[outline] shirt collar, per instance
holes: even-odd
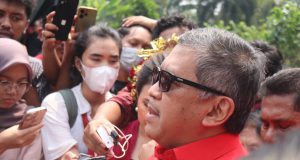
[[[241,156],[248,154],[241,144],[238,135],[230,134],[221,134],[216,136],[208,138],[203,139],[186,145],[171,149],[167,150],[160,146],[155,147],[155,157],[159,159],[169,160],[173,160],[177,159],[178,160],[182,159],[197,160],[195,159],[211,160],[216,159],[223,156],[224,155],[235,150],[237,150],[235,153],[237,154],[235,158],[237,158]]]
[[[84,96],[83,97],[81,86],[81,82],[80,84],[76,86],[72,89],[74,94],[75,95],[78,107],[78,112],[81,114],[87,113],[91,111],[91,107],[90,105]]]
[[[77,101],[78,106],[79,110],[78,110],[80,114],[88,113],[91,112],[91,106],[84,96],[83,97],[82,90],[82,83],[80,83],[80,84],[76,86],[72,89]],[[112,96],[113,98],[113,94],[109,92],[108,91],[105,95],[105,100],[107,100],[111,98]]]

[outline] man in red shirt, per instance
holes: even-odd
[[[158,143],[155,149],[155,154],[149,159],[154,160],[211,160],[215,159],[222,160],[227,160],[236,159],[247,154],[245,150],[242,146],[239,139],[239,134],[243,127],[253,105],[255,96],[258,90],[262,74],[264,58],[258,53],[245,41],[234,34],[222,30],[205,28],[207,29],[197,29],[187,32],[181,36],[179,42],[164,61],[161,66],[153,69],[153,85],[149,90],[149,104],[145,130],[147,135]]]

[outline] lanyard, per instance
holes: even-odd
[[[81,115],[82,117],[82,119],[83,123],[85,129],[87,125],[88,125],[89,121],[87,114],[88,113],[85,113]],[[88,149],[88,155],[89,155],[93,157],[95,156],[94,151],[93,151],[90,149]]]

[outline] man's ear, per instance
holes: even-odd
[[[30,23],[28,22],[30,22],[29,18],[26,22],[25,27],[23,33],[26,34],[28,28]]]
[[[233,101],[231,98],[223,96],[219,96],[219,97],[214,98],[212,104],[213,102],[213,105],[207,113],[203,120],[202,121],[203,126],[210,127],[219,126],[225,123],[233,113],[235,108],[235,106]]]

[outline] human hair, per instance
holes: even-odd
[[[293,129],[282,136],[273,144],[266,144],[260,148],[256,151],[252,152],[249,156],[241,159],[243,160],[293,160],[300,159],[300,154],[299,150],[300,146],[300,140],[299,129]]]
[[[165,17],[160,19],[157,23],[157,24],[153,30],[152,39],[154,39],[159,38],[159,37],[161,33],[162,32],[170,28],[177,27],[182,28],[186,28],[190,30],[191,30],[197,27],[196,26],[193,22],[188,20],[184,17],[179,15],[175,15],[173,16]]]
[[[294,110],[296,111],[300,111],[300,68],[292,68],[288,69],[285,69],[280,71],[272,76],[267,78],[263,83],[261,87],[260,94],[261,92],[262,97],[265,97],[273,95],[295,95],[294,104]]]
[[[32,10],[33,3],[32,0],[0,0],[0,1],[5,2],[9,4],[13,4],[15,5],[22,6],[25,8],[25,12],[28,19],[29,18],[31,14]]]
[[[260,117],[260,111],[254,111],[250,112],[249,116],[246,122],[246,124],[252,125],[256,127],[256,130],[257,134],[260,134],[261,126],[262,123]]]
[[[283,57],[281,53],[277,48],[273,46],[268,44],[267,42],[261,41],[253,41],[249,43],[256,49],[257,49],[266,56],[267,62],[266,60],[265,73],[265,77],[267,77],[271,76],[277,72],[282,69],[283,59]]]
[[[195,70],[195,74],[199,83],[223,92],[234,101],[235,108],[233,113],[225,123],[224,127],[227,132],[235,134],[240,133],[243,128],[251,109],[254,104],[255,96],[259,88],[260,83],[263,76],[263,72],[262,70],[265,59],[262,54],[257,53],[255,49],[247,42],[236,35],[227,31],[211,28],[204,28],[202,29],[194,29],[182,35],[179,40],[179,45],[181,45],[195,50],[194,54],[197,54],[198,58]],[[208,98],[216,95],[205,91],[204,97]],[[187,54],[182,56],[188,56]]]
[[[137,94],[137,98],[140,94],[142,89],[145,85],[153,83],[152,82],[152,71],[154,67],[159,66],[160,66],[163,61],[165,58],[166,57],[162,54],[156,54],[158,55],[153,55],[150,59],[146,61],[141,69],[138,73],[137,76],[136,88]]]
[[[84,52],[89,46],[92,42],[93,44],[93,38],[111,38],[117,45],[119,50],[119,54],[121,54],[122,48],[121,38],[120,37],[117,31],[105,25],[101,24],[98,24],[91,27],[87,30],[83,32],[81,32],[76,40],[74,45],[75,51],[75,57],[77,57],[80,59],[81,59]],[[80,73],[78,72],[76,68],[72,68],[71,75],[74,82],[73,81],[73,85],[75,85],[79,84],[82,80]]]
[[[121,37],[122,38],[123,38],[129,34],[131,29],[134,27],[139,27],[143,28],[149,32],[151,36],[152,32],[151,29],[145,26],[138,24],[135,25],[132,25],[128,27],[121,27],[117,30],[119,34]]]

